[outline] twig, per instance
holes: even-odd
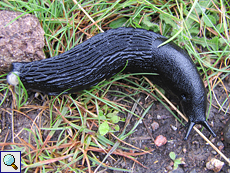
[[[148,128],[148,127],[143,119],[142,121],[147,131],[153,142],[154,142],[154,138],[153,138],[152,134]]]

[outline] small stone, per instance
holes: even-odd
[[[166,137],[165,137],[161,135],[160,135],[158,136],[157,136],[154,142],[156,146],[160,147],[161,146],[167,143],[167,141]]]
[[[157,119],[160,120],[169,118],[171,116],[163,115],[157,115]]]
[[[153,130],[154,131],[158,129],[159,127],[159,123],[158,123],[154,121],[151,125]]]
[[[215,155],[218,153],[214,150],[212,150],[211,153]]]
[[[218,144],[217,145],[220,151],[221,150],[224,148],[224,144],[220,141],[216,143]]]
[[[215,138],[212,138],[211,141],[213,144],[215,142]]]
[[[176,131],[177,129],[177,127],[172,125],[170,125],[173,130]]]
[[[161,115],[157,115],[157,119],[159,120],[163,119],[161,117]]]
[[[224,145],[223,142],[219,141],[218,143],[217,141],[217,146],[223,146]]]
[[[37,91],[34,96],[36,97],[34,98],[38,98],[39,94]]]
[[[187,149],[185,147],[182,149],[183,153],[186,153],[187,151]]]
[[[220,171],[222,168],[224,164],[224,162],[222,162],[219,160],[215,158],[213,158],[208,162],[206,164],[206,168],[210,170],[213,170],[215,172],[220,172]]]
[[[173,167],[169,165],[164,168],[168,171],[172,171],[173,169]]]

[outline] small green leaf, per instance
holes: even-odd
[[[102,120],[106,120],[107,119],[106,116],[104,116],[104,115],[99,118]]]
[[[176,157],[176,154],[174,152],[170,152],[169,155],[170,158],[174,161]]]
[[[120,117],[116,115],[115,115],[112,117],[111,118],[112,123],[118,123],[120,119]]]
[[[150,21],[151,19],[151,17],[145,16],[142,22],[149,27],[152,27],[153,25],[154,24]]]
[[[114,128],[115,131],[119,131],[120,129],[119,125],[115,125]]]
[[[210,3],[210,1],[204,0],[199,0],[198,4],[199,2],[199,6],[197,3],[195,9],[197,10],[193,10],[193,12],[196,16],[196,12],[198,15],[201,15],[203,10],[204,13],[207,9],[209,7],[213,4]]]
[[[159,31],[159,25],[155,23],[154,24],[151,20],[151,17],[147,16],[145,16],[141,23],[142,28],[147,29],[145,30],[150,30],[150,29],[154,31],[155,32]]]
[[[174,164],[178,164],[178,165],[182,163],[181,160],[182,159],[175,159],[174,162]]]
[[[211,15],[205,15],[204,17],[203,15],[203,20],[205,24],[209,27],[211,27],[216,24],[216,19]]]
[[[102,110],[99,110],[99,116],[104,116],[104,114]]]
[[[198,35],[200,31],[197,27],[194,27],[189,30],[191,34]]]
[[[103,109],[106,115],[108,111],[108,105],[104,105],[102,108],[102,111]]]
[[[224,31],[224,29],[223,24],[218,24],[216,27],[217,30],[221,33],[225,32]]]
[[[164,21],[165,21],[166,24],[168,24],[174,28],[177,28],[177,25],[175,21],[163,14],[160,14],[160,19]]]
[[[222,47],[226,44],[225,40],[223,39],[225,38],[219,38],[219,46]],[[225,52],[222,53],[227,55],[225,56],[229,56],[229,54],[227,50],[225,54]]]
[[[204,46],[202,47],[207,47],[207,46],[211,47],[214,51],[218,51],[219,47],[219,38],[215,36],[216,37],[214,37],[211,39],[206,39],[206,41],[204,37],[200,38],[199,37],[195,37],[192,39],[195,43]]]
[[[126,18],[120,18],[116,20],[111,22],[109,25],[110,27],[114,29],[115,28],[121,27],[125,25],[124,24],[128,21],[127,20]]]
[[[205,67],[207,63],[209,67],[210,66],[212,65],[211,57],[210,56],[206,56],[203,60],[204,61],[204,65]]]
[[[174,162],[174,169],[175,171],[178,167],[178,164],[175,164]]]
[[[87,104],[92,98],[92,96],[89,96],[89,95],[85,98],[84,103]]]
[[[104,136],[105,134],[109,132],[109,126],[107,121],[104,121],[99,127],[99,131],[100,135]]]
[[[123,118],[119,121],[125,122],[126,120],[126,118]]]
[[[120,112],[118,111],[114,111],[112,112],[107,114],[107,117],[111,117],[115,116]]]
[[[140,22],[141,16],[139,15],[137,16],[133,19],[130,19],[135,26],[137,28],[141,28],[141,25],[139,25],[139,20]]]
[[[109,118],[113,117],[115,115],[112,113],[108,113],[106,116]]]
[[[136,28],[141,28],[141,27],[137,22],[133,21],[133,25],[134,23]]]
[[[99,118],[102,120],[106,120],[106,116],[104,114],[102,110],[99,110]]]

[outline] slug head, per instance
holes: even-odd
[[[203,92],[204,94],[203,95],[199,93],[197,94],[193,93],[193,95],[186,95],[188,96],[182,95],[181,98],[182,96],[181,104],[184,112],[188,118],[189,120],[188,124],[185,125],[188,127],[186,135],[184,139],[186,141],[192,129],[195,124],[199,124],[203,125],[215,138],[216,134],[213,131],[209,125],[206,120],[206,109],[207,105],[206,94],[207,93]]]

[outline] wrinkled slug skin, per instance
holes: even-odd
[[[22,82],[26,88],[39,91],[44,92],[50,95],[56,95],[67,89],[72,88],[69,92],[77,91],[89,88],[91,86],[95,85],[104,79],[107,79],[121,71],[127,64],[124,72],[137,72],[158,73],[159,75],[153,76],[149,76],[154,82],[177,96],[181,101],[182,106],[185,113],[189,119],[189,129],[186,136],[186,139],[192,127],[195,123],[199,123],[203,125],[215,136],[214,132],[210,128],[205,120],[207,98],[204,85],[196,68],[193,62],[187,53],[182,49],[173,43],[169,43],[158,48],[160,44],[166,41],[166,37],[153,32],[141,29],[125,28],[120,28],[116,29],[112,29],[97,35],[89,39],[81,44],[66,52],[57,56],[43,60],[26,63],[12,63],[12,72],[16,72],[19,76]]]

